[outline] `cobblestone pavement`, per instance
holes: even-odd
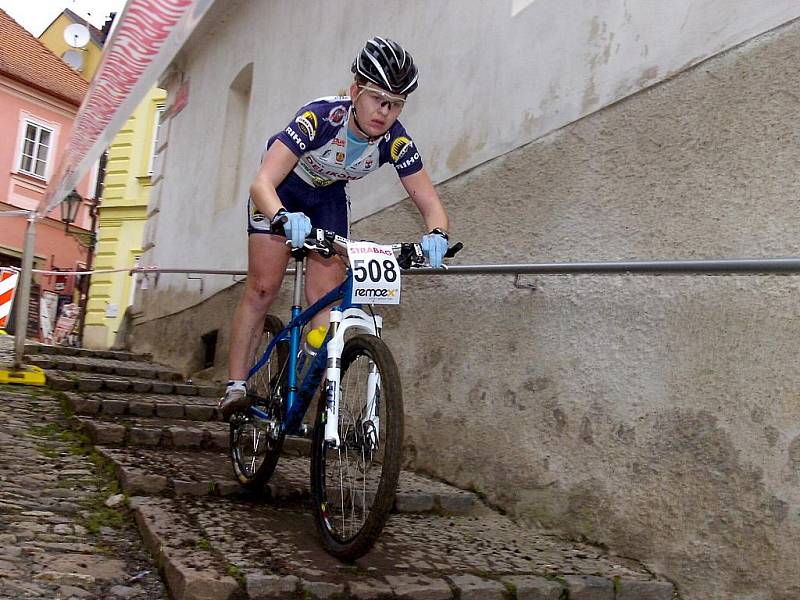
[[[105,476],[90,452],[68,428],[58,401],[50,395],[19,387],[0,386],[0,516],[0,598],[96,599],[133,598],[164,598],[166,592],[155,565],[143,547],[137,530],[121,511],[105,506],[104,502],[115,492],[112,481]]]
[[[595,547],[518,525],[485,505],[474,494],[405,470],[401,475],[395,510],[374,549],[354,564],[343,564],[321,550],[308,502],[308,440],[287,439],[286,452],[263,494],[246,493],[234,480],[227,453],[227,426],[219,421],[213,386],[180,381],[174,372],[136,355],[67,350],[66,359],[55,348],[33,347],[25,349],[47,372],[51,392],[0,386],[0,443],[4,449],[0,461],[0,598],[166,598],[167,589],[174,600],[312,599],[507,600],[673,600],[679,596],[672,586],[640,564]],[[119,490],[129,505],[110,509],[103,502]],[[0,337],[0,363],[8,360],[9,339]]]

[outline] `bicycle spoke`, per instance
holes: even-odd
[[[235,413],[231,420],[230,450],[235,474],[242,485],[252,488],[258,488],[270,478],[277,462],[283,443],[283,436],[280,432],[280,427],[283,416],[283,396],[285,392],[285,371],[288,354],[287,343],[281,342],[274,347],[269,358],[248,381],[248,395],[261,414],[266,414],[267,418],[258,418],[248,410]],[[258,347],[262,353],[270,342],[283,328],[280,320],[272,316],[268,316],[265,321],[263,335]]]
[[[349,340],[342,355],[341,392],[338,425],[340,444],[335,450],[326,446],[322,434],[315,437],[312,460],[314,495],[320,502],[314,506],[318,517],[317,522],[328,550],[340,558],[353,558],[363,555],[373,543],[383,525],[394,502],[399,466],[402,435],[402,402],[396,368],[384,343],[371,335]],[[390,400],[391,412],[387,412],[387,402],[381,401],[387,381],[391,387]]]

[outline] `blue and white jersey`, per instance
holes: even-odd
[[[288,126],[269,140],[268,147],[278,138],[300,158],[293,172],[306,183],[314,187],[322,187],[359,179],[374,171],[387,162],[392,164],[401,178],[419,172],[423,165],[421,157],[412,140],[400,122],[396,121],[384,135],[365,146],[361,153],[353,158],[351,164],[346,164],[347,127],[352,114],[352,102],[348,96],[319,98],[302,107]]]

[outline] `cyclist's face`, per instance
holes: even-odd
[[[372,137],[380,136],[388,130],[397,119],[405,104],[405,97],[392,94],[372,84],[362,85],[353,84],[350,89],[351,98],[355,99],[354,101],[359,123],[364,130]]]

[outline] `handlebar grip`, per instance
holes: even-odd
[[[450,247],[448,249],[444,255],[445,258],[450,258],[456,255],[459,251],[463,249],[463,245],[461,242],[457,242],[457,243]]]

